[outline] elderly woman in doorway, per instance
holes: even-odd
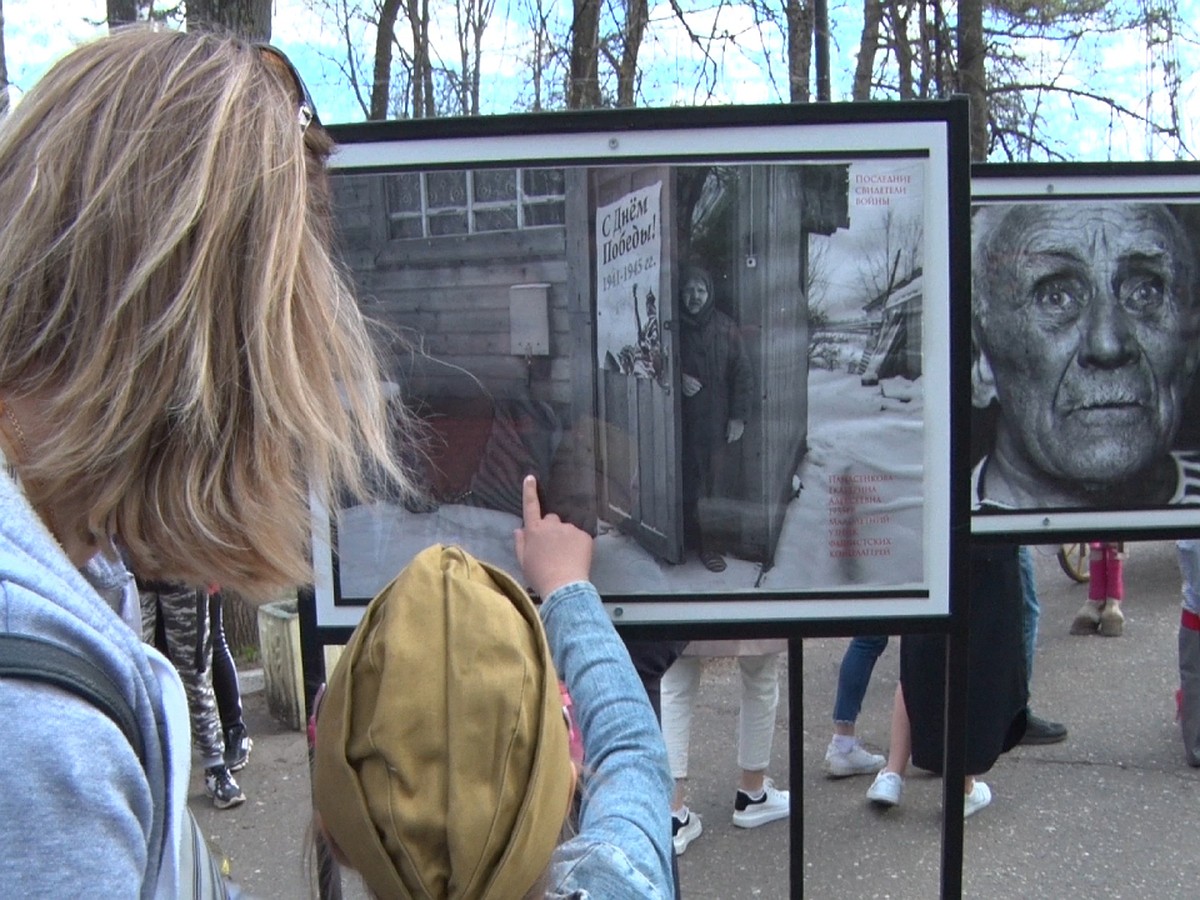
[[[735,321],[716,307],[713,278],[707,270],[694,266],[685,266],[680,276],[680,331],[682,390],[682,470],[684,545],[695,550],[704,566],[712,572],[724,571],[727,563],[714,545],[701,513],[704,501],[714,496],[722,483],[728,464],[727,446],[741,441],[752,401],[754,376]]]

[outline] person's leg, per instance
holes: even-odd
[[[158,595],[156,591],[143,589],[139,586],[139,596],[141,608],[142,630],[142,640],[165,654],[165,650],[160,639],[161,633],[158,600]]]
[[[687,643],[686,641],[625,640],[625,644],[631,660],[642,682],[660,724],[662,719],[661,704],[661,683],[664,674],[679,657]]]
[[[1121,607],[1124,597],[1123,570],[1123,543],[1106,543],[1104,547],[1104,561],[1106,597],[1100,614],[1099,633],[1107,637],[1122,636],[1126,618]]]
[[[253,744],[244,725],[238,673],[223,627],[223,598],[220,592],[214,592],[209,597],[209,631],[212,648],[212,681],[223,733],[225,763],[232,772],[240,771],[247,763]]]
[[[1178,659],[1180,675],[1178,714],[1187,763],[1191,766],[1200,768],[1200,616],[1185,609],[1182,613],[1178,637]]]
[[[741,680],[741,696],[738,721],[738,753],[739,779],[732,822],[736,826],[746,828],[756,827],[788,816],[790,812],[790,791],[776,789],[771,779],[765,776],[770,763],[779,697],[779,672],[782,653],[772,653],[761,656],[738,657]]]
[[[1100,625],[1100,615],[1107,593],[1104,542],[1089,542],[1089,567],[1088,598],[1077,613],[1070,627],[1070,633],[1076,635],[1096,634]]]
[[[180,585],[158,592],[159,614],[162,620],[166,654],[178,671],[185,688],[190,714],[193,739],[205,768],[223,762],[223,739],[205,650],[209,649],[207,607],[204,592]]]
[[[699,816],[691,813],[686,804],[686,784],[691,722],[695,699],[698,689],[701,671],[701,658],[680,656],[663,674],[661,680],[661,721],[671,774],[675,781],[675,791],[671,806],[673,844],[676,857],[684,853],[691,842],[702,833],[702,825]]]
[[[674,811],[680,811],[685,805],[685,784],[687,777],[691,723],[695,699],[699,685],[702,660],[698,657],[684,657],[677,659],[662,676],[661,685],[662,726],[671,774],[676,782],[675,797],[672,806]]]
[[[838,681],[833,710],[833,736],[825,754],[824,768],[831,777],[844,777],[859,774],[871,774],[878,771],[884,763],[884,756],[866,751],[856,737],[856,723],[875,664],[887,645],[888,639],[886,635],[872,636],[857,636],[851,639],[840,664]]]
[[[1186,759],[1190,766],[1200,767],[1200,540],[1179,540],[1177,544],[1178,559],[1181,572],[1183,603],[1178,639],[1178,660],[1180,675],[1180,687],[1177,696],[1177,708]]]
[[[1024,614],[1023,632],[1027,679],[1031,682],[1040,614],[1040,604],[1037,592],[1032,553],[1028,546],[1021,546],[1018,555]]]
[[[856,723],[875,664],[887,645],[889,638],[885,635],[853,637],[848,644],[839,668],[839,675],[833,711],[834,730],[836,734],[854,735]]]
[[[710,513],[707,522],[700,512],[699,504],[704,500],[711,500],[716,494],[715,488],[719,481],[719,474],[724,454],[723,445],[703,447],[700,455],[701,465],[701,478],[700,499],[698,499],[697,514],[699,522],[699,538],[700,542],[699,557],[703,565],[711,572],[718,573],[726,569],[727,563],[715,545],[712,534],[713,524]]]
[[[751,793],[762,791],[766,770],[769,765],[774,736],[779,695],[779,663],[781,654],[774,653],[761,656],[738,657],[741,680],[741,698],[738,720],[738,763],[740,768],[739,789]]]
[[[1024,653],[1026,666],[1026,688],[1031,689],[1032,673],[1040,615],[1040,604],[1037,592],[1032,551],[1028,546],[1020,546],[1018,553],[1019,570],[1022,595]],[[1068,731],[1063,724],[1044,719],[1027,710],[1027,726],[1020,743],[1032,745],[1056,743],[1066,739]]]
[[[212,648],[212,681],[222,728],[226,731],[243,723],[243,713],[240,695],[240,685],[236,666],[223,627],[223,596],[217,592],[210,595],[208,604],[209,614],[209,631]]]
[[[625,640],[625,645],[661,727],[662,717],[661,684],[665,673],[679,657],[686,645],[686,641]],[[680,890],[677,857],[700,832],[701,828],[698,817],[693,817],[694,821],[677,822],[672,815],[672,824],[675,847],[672,859],[672,869],[675,886],[675,900],[680,900]]]
[[[912,750],[910,723],[907,712],[902,688],[898,683],[894,696],[888,757],[884,770],[902,776],[906,773]]]
[[[702,539],[699,512],[699,502],[702,491],[704,476],[700,455],[694,435],[689,434],[694,428],[689,429],[688,424],[689,419],[685,416],[681,468],[682,521],[684,546],[687,550],[699,551]]]
[[[157,592],[160,618],[162,622],[168,657],[179,672],[188,702],[193,741],[200,755],[205,773],[205,789],[218,808],[228,808],[244,802],[245,797],[224,763],[224,740],[211,679],[211,647],[208,630],[207,592],[179,585]]]
[[[867,798],[874,803],[887,807],[899,805],[902,795],[904,778],[912,751],[912,745],[910,725],[901,685],[898,683],[894,693],[888,756],[887,761],[867,792]]]

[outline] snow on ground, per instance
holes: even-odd
[[[857,375],[813,369],[809,377],[809,448],[798,473],[803,489],[786,514],[774,567],[764,577],[762,586],[779,590],[851,586],[891,587],[923,583],[924,408],[920,380],[889,379],[872,388],[860,386]]]
[[[663,564],[615,528],[602,528],[596,542],[592,578],[602,593],[731,593],[756,590],[811,591],[855,586],[881,588],[923,584],[924,409],[921,380],[889,379],[874,387],[862,387],[857,375],[814,368],[809,375],[809,450],[796,476],[803,487],[787,509],[773,567],[764,572],[760,563],[729,558],[725,573],[710,573],[693,556],[680,565]],[[343,510],[339,524],[341,593],[345,597],[370,597],[384,586],[418,552],[433,543],[459,544],[476,556],[511,572],[519,572],[511,537],[520,520],[509,514],[467,506],[445,505],[431,513],[412,513],[398,507],[380,504]]]

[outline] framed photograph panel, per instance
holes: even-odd
[[[426,428],[423,445],[413,456],[426,494],[408,505],[379,503],[318,511],[313,524],[318,624],[353,626],[364,604],[420,550],[435,542],[459,544],[481,558],[519,574],[513,546],[523,475],[537,475],[545,508],[596,536],[593,579],[615,618],[631,624],[714,623],[949,616],[951,535],[966,532],[965,467],[953,478],[954,388],[966,384],[966,359],[950,360],[956,327],[951,296],[964,290],[968,192],[965,102],[620,111],[338,126],[332,181],[340,249],[368,316],[380,323],[391,345],[389,379]]]
[[[1200,352],[1200,168],[1193,164],[976,166],[972,178],[972,531],[977,535],[1019,536],[1025,542],[1059,538],[1132,539],[1200,533],[1200,419],[1195,388]]]

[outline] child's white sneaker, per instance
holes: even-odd
[[[893,807],[899,805],[903,790],[904,781],[903,777],[896,773],[887,771],[880,771],[866,794],[868,800],[878,805],[886,807]]]
[[[857,740],[849,751],[839,751],[834,743],[830,742],[824,760],[824,768],[829,777],[838,778],[864,774],[873,774],[882,769],[886,761],[884,756],[872,753],[865,749]]]
[[[743,828],[752,828],[790,816],[790,791],[776,789],[771,779],[766,777],[762,793],[757,798],[740,789],[735,794],[735,810],[732,817],[733,825]]]
[[[673,842],[676,855],[682,855],[688,847],[702,832],[702,824],[698,815],[693,814],[686,807],[678,813],[672,812],[672,824]]]
[[[976,780],[971,791],[964,795],[964,818],[968,818],[991,803],[992,795],[989,786],[981,781]]]

